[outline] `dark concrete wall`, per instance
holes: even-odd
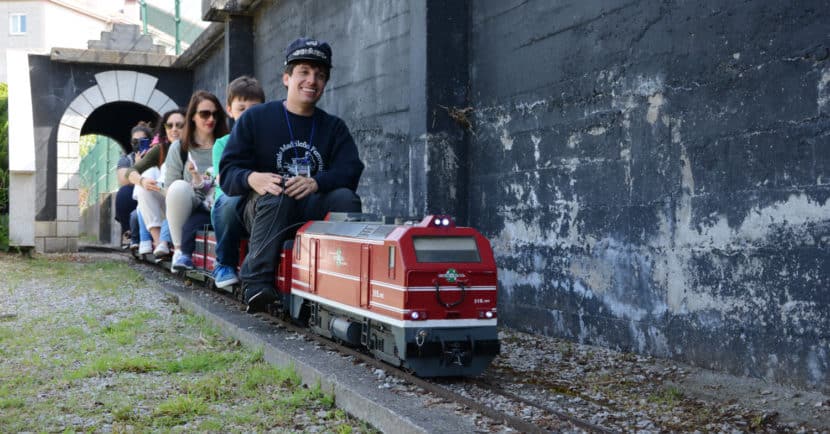
[[[830,390],[830,250],[830,202],[830,117],[830,41],[827,30],[830,14],[826,2],[715,2],[641,1],[614,5],[601,1],[493,1],[472,1],[471,62],[472,105],[475,109],[470,209],[472,225],[482,229],[493,242],[500,266],[500,312],[503,323],[540,333],[683,360],[718,369]]]
[[[826,26],[830,13],[824,1],[688,2],[651,0],[612,5],[601,1],[480,0],[468,2],[308,1],[265,2],[254,14],[254,68],[270,99],[285,96],[280,76],[286,43],[303,34],[332,42],[335,68],[321,107],[347,120],[367,167],[359,189],[366,211],[397,215],[457,209],[492,240],[500,266],[500,315],[502,324],[549,335],[667,357],[775,381],[830,390],[830,265],[829,254],[830,139],[830,45]],[[213,76],[220,73],[221,49],[214,48],[195,72],[197,87],[224,89]],[[470,107],[450,124],[449,109]],[[445,176],[449,191],[440,190]]]
[[[214,94],[224,106],[226,99],[226,88],[228,83],[225,77],[225,49],[223,40],[220,40],[206,52],[202,54],[203,58],[202,61],[193,73],[193,83],[192,92],[189,92],[184,104],[184,108],[186,108],[191,94],[197,90],[205,90]]]
[[[36,220],[47,221],[56,219],[57,161],[57,133],[60,121],[70,104],[78,95],[96,84],[95,74],[106,71],[127,69],[149,74],[159,78],[156,88],[163,92],[177,102],[184,104],[188,101],[192,79],[191,72],[164,68],[138,67],[127,67],[120,65],[83,64],[54,62],[47,56],[29,55],[32,96],[36,167],[39,169],[36,178],[37,197],[36,202]],[[124,128],[128,131],[134,124],[125,123]]]
[[[408,2],[375,0],[341,1],[312,0],[301,2],[282,2],[261,8],[254,19],[255,65],[256,76],[263,83],[267,98],[285,98],[282,76],[285,46],[297,36],[311,36],[330,42],[333,50],[333,65],[332,76],[320,104],[323,109],[344,119],[360,149],[361,156],[367,164],[358,192],[363,198],[364,210],[404,215],[409,213],[408,181],[409,165],[409,71],[410,19]]]

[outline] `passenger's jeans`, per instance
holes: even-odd
[[[148,229],[142,216],[140,210],[136,209],[137,219],[139,238],[140,241],[145,241],[152,240],[152,236]],[[172,243],[172,240],[170,235],[169,226],[166,219],[162,223],[160,234],[160,241],[164,241]],[[135,240],[135,237],[132,238]]]
[[[216,199],[211,211],[211,221],[214,229],[216,241],[215,252],[216,261],[215,265],[231,266],[235,271],[239,263],[239,250],[240,238],[246,234],[245,228],[239,213],[238,207],[244,196],[230,196],[223,194]]]
[[[141,231],[143,227],[142,223],[139,216],[138,209],[134,209],[130,214],[129,220],[130,224],[131,238],[131,244],[138,244],[142,240],[143,240]]]
[[[116,194],[115,207],[115,220],[120,223],[122,234],[130,229],[130,214],[137,207],[137,202],[132,198],[134,185],[132,184],[128,184],[120,187]]]
[[[328,212],[361,212],[361,200],[355,192],[344,187],[324,194],[314,194],[299,201],[284,195],[275,196],[270,194],[261,196],[254,192],[249,195],[244,211],[244,223],[250,234],[248,252],[242,266],[240,276],[245,287],[261,287],[274,288],[276,275],[276,270],[284,241],[303,223],[309,220],[322,220]]]
[[[211,217],[209,212],[202,208],[198,208],[192,211],[192,212],[183,225],[181,231],[182,237],[180,249],[182,253],[188,256],[192,255],[195,249],[196,240],[195,240],[197,232],[202,230],[211,223]]]

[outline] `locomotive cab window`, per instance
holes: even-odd
[[[481,260],[474,237],[424,237],[413,237],[413,242],[417,261],[425,263],[446,262],[480,262]]]

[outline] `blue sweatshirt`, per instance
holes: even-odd
[[[221,158],[220,167],[220,182],[222,190],[230,196],[246,195],[252,190],[246,180],[252,171],[284,174],[292,162],[301,161],[311,166],[311,175],[318,183],[318,192],[326,193],[339,188],[347,188],[356,191],[364,166],[359,157],[357,147],[345,123],[339,118],[316,107],[313,117],[299,116],[286,111],[282,100],[257,105],[246,110],[236,122]]]

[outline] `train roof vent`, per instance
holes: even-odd
[[[384,216],[383,220],[384,224],[395,225],[414,225],[419,223],[424,217],[399,216],[394,217],[390,216]]]
[[[334,222],[374,222],[381,223],[381,218],[374,214],[362,213],[340,212],[329,212],[324,220]]]
[[[372,234],[377,228],[379,226],[373,225],[367,225],[358,233],[357,237],[361,238],[365,238]]]

